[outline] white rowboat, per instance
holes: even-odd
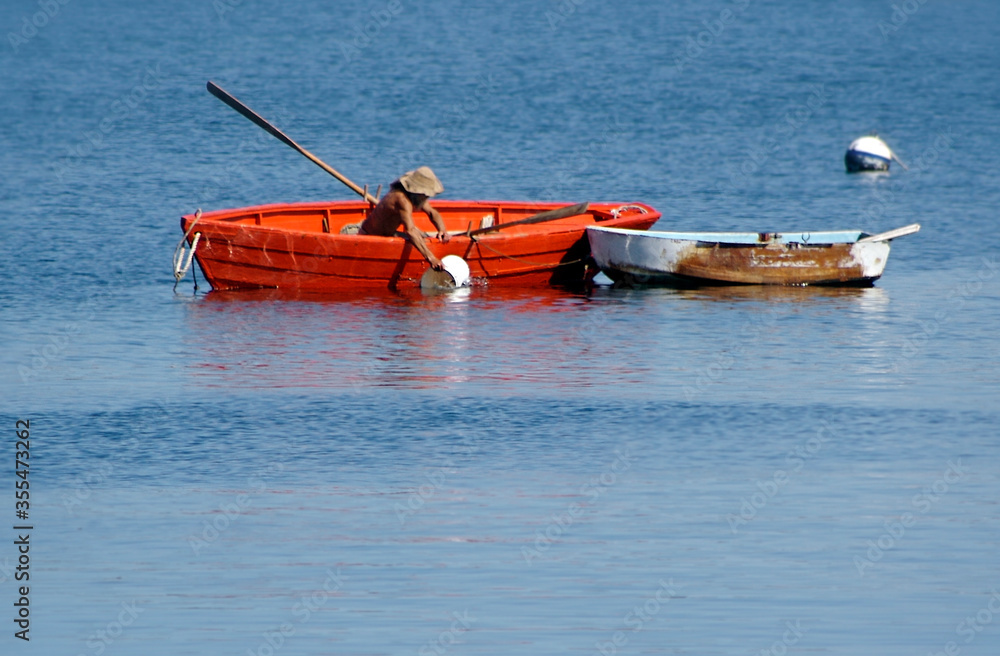
[[[678,286],[694,286],[714,284],[829,285],[850,285],[869,286],[882,275],[888,259],[890,240],[919,231],[920,225],[914,224],[875,235],[855,231],[765,233],[743,232],[698,232],[690,233],[634,230],[605,227],[587,227],[587,233],[592,255],[600,269],[614,281],[632,284],[662,284]]]

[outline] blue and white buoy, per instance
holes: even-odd
[[[875,171],[888,171],[894,154],[887,144],[875,135],[860,137],[851,143],[845,155],[845,164],[848,172]]]

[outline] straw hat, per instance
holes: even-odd
[[[444,187],[431,169],[425,165],[415,170],[406,172],[395,181],[407,191],[411,193],[432,197],[444,191]]]

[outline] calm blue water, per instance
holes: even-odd
[[[715,2],[268,2],[261,0],[90,3],[7,1],[0,4],[0,220],[2,441],[0,599],[3,653],[74,654],[770,654],[996,655],[1000,648],[1000,366],[997,208],[1000,204],[1000,6],[993,2]],[[885,277],[872,289],[474,290],[464,295],[389,294],[311,299],[269,292],[193,293],[190,277],[173,293],[170,261],[183,213],[269,202],[352,198],[349,190],[211,97],[203,87],[212,78],[354,181],[374,187],[421,163],[436,169],[450,198],[649,202],[662,211],[661,230],[884,230],[919,221],[921,233],[895,241]],[[14,639],[14,422],[31,420],[31,644]],[[911,168],[877,176],[847,176],[841,159],[848,142],[875,129]]]

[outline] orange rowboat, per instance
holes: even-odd
[[[214,289],[278,288],[320,292],[368,288],[398,289],[417,287],[429,264],[406,238],[340,234],[343,227],[363,221],[372,206],[368,201],[360,200],[266,205],[183,216],[180,223],[201,270]],[[579,284],[597,270],[587,266],[590,253],[585,228],[596,225],[646,230],[661,217],[652,207],[638,203],[591,203],[582,213],[552,220],[505,226],[548,210],[564,208],[566,204],[496,201],[456,201],[438,200],[434,202],[452,236],[447,244],[431,237],[426,243],[437,258],[456,254],[467,261],[474,281],[486,281],[491,285]],[[436,230],[423,213],[414,213],[418,228],[433,234]]]

